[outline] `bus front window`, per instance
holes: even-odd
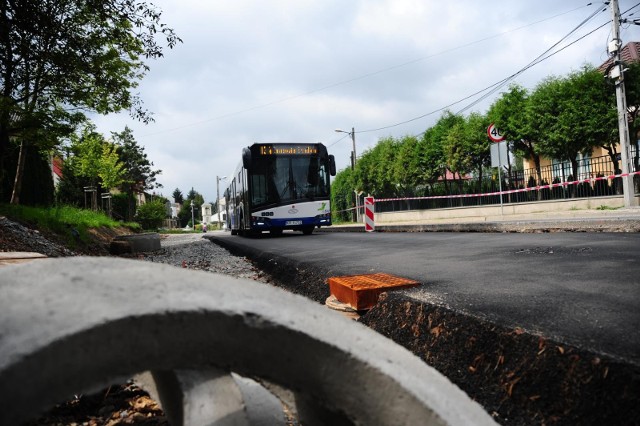
[[[299,200],[312,200],[319,197],[327,197],[329,185],[326,162],[315,156],[278,156],[265,159],[260,164],[256,164],[252,171],[251,181],[252,189],[252,202],[254,207],[266,205],[273,205],[292,202]]]

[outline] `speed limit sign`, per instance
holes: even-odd
[[[494,142],[500,142],[504,140],[505,138],[504,136],[498,128],[497,128],[494,123],[490,124],[487,130],[488,137]]]

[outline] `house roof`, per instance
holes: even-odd
[[[62,172],[63,166],[63,162],[62,158],[58,157],[53,157],[52,165],[53,171],[54,174],[61,178],[63,177],[63,170]]]
[[[640,61],[640,42],[629,42],[622,48],[621,53],[621,58],[623,62],[627,63],[636,62]],[[614,59],[611,57],[597,68],[599,71],[604,72]]]

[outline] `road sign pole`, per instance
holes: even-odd
[[[500,149],[498,149],[498,161],[499,167],[498,165],[499,181],[500,201],[501,212],[501,216],[505,215],[504,214],[503,209],[503,197],[501,172],[502,164],[501,160]],[[499,142],[498,145],[501,143],[505,143],[503,142]]]
[[[487,130],[487,134],[489,138],[492,142],[496,143],[497,147],[498,166],[499,182],[500,201],[501,211],[501,215],[504,216],[503,208],[502,179],[501,175],[502,161],[501,148],[502,148],[501,144],[506,144],[505,137],[500,131],[494,123],[493,123],[488,126]],[[492,158],[492,166],[494,166],[494,160],[496,159]],[[492,157],[494,151],[492,149]],[[508,156],[508,150],[506,155]]]

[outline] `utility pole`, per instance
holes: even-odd
[[[226,175],[222,177],[216,176],[217,188],[217,204],[218,224],[219,228],[222,229],[220,213],[220,201],[219,188],[219,184],[220,180],[222,180],[226,179]]]
[[[352,144],[351,163],[352,170],[355,170],[356,164],[356,153],[355,134],[355,130],[353,126],[351,132],[348,132],[340,129],[336,129],[335,132],[342,133],[346,133],[350,135],[352,140]],[[360,221],[359,204],[359,200],[358,191],[354,190],[356,201],[356,210],[355,208],[356,215],[355,219],[357,223]]]
[[[353,158],[353,166],[355,170],[356,162],[356,157],[357,159],[356,152],[355,135],[355,131],[353,126],[351,131],[350,134],[352,140]]]
[[[629,174],[631,170],[631,154],[627,114],[626,96],[624,82],[624,71],[621,59],[622,41],[620,37],[620,16],[618,0],[611,0],[610,5],[612,13],[613,19],[612,39],[608,47],[609,54],[612,54],[613,66],[610,70],[609,77],[615,82],[618,116],[618,122],[621,151],[623,193],[625,207],[629,207],[638,206],[633,183],[633,176]]]

